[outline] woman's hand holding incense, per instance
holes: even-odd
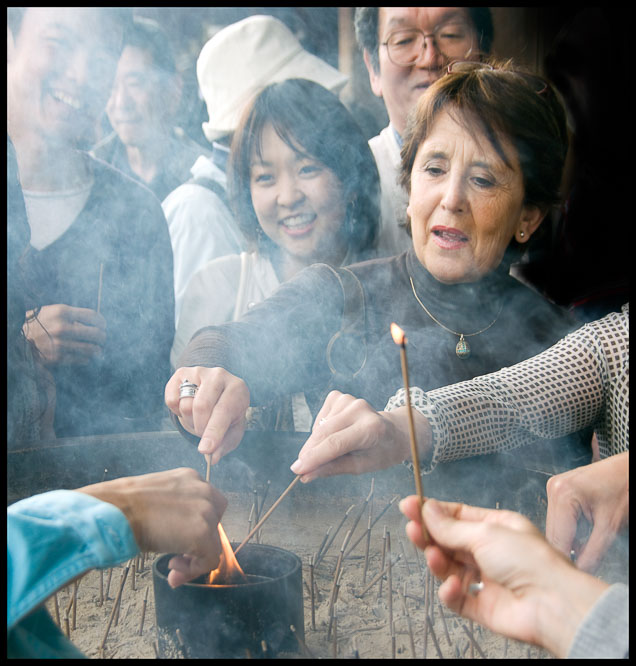
[[[298,459],[290,468],[293,472],[301,476],[301,482],[309,482],[316,478],[340,474],[358,474],[386,468],[411,458],[409,431],[406,408],[400,408],[390,412],[378,412],[365,401],[333,390],[327,397],[317,416],[310,436],[299,452]],[[421,416],[425,429],[428,422]],[[422,441],[427,441],[423,435]]]
[[[23,328],[26,337],[33,342],[40,352],[46,364],[50,365],[65,364],[85,365],[94,357],[100,354],[106,341],[106,321],[101,314],[92,309],[75,307],[62,304],[42,306],[37,315],[37,319],[32,319],[32,311],[27,312],[27,319]]]
[[[95,484],[77,490],[117,506],[127,518],[141,551],[184,553],[170,559],[168,581],[172,587],[176,587],[218,567],[221,550],[218,523],[228,503],[221,493],[203,480],[195,470],[188,468],[180,468],[162,472],[122,478]]]
[[[225,455],[237,447],[243,436],[245,429],[245,415],[250,403],[249,389],[244,381],[220,367],[210,368],[197,366],[179,368],[167,383],[165,389],[165,402],[169,409],[178,417],[181,424],[187,431],[201,438],[198,447],[199,453],[211,455],[211,464],[216,464]],[[197,386],[194,397],[180,397],[180,385],[185,380]]]
[[[546,520],[546,537],[553,546],[568,556],[573,548],[577,554],[576,566],[585,571],[594,572],[603,556],[621,529],[629,524],[629,452],[624,452],[591,464],[573,469],[550,478],[547,484],[548,506]],[[576,540],[577,524],[584,518],[593,528],[585,544],[579,544]]]
[[[439,598],[452,610],[506,636],[545,647],[559,657],[565,657],[580,622],[609,585],[573,566],[569,559],[550,546],[536,527],[522,515],[514,512],[481,508],[455,503],[427,500],[420,515],[417,495],[402,499],[400,510],[410,521],[406,527],[407,535],[416,546],[425,549],[428,566],[433,574],[444,581],[439,589]],[[469,591],[469,584],[481,581],[484,587],[474,595]],[[422,535],[422,518],[430,537],[427,541]]]

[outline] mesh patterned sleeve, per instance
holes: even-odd
[[[433,439],[433,448],[430,460],[421,462],[422,471],[429,472],[439,463],[476,455],[508,450],[544,439],[558,438],[592,425],[598,435],[600,456],[605,457],[629,450],[629,304],[623,306],[621,313],[612,313],[597,321],[586,324],[545,351],[527,360],[493,373],[431,391],[427,393],[416,387],[411,388],[411,404],[429,420]],[[405,393],[403,388],[387,402],[386,412],[405,405]]]

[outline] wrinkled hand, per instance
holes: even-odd
[[[358,474],[389,467],[411,457],[406,413],[404,408],[389,412],[377,412],[364,400],[333,390],[327,397],[316,418],[311,434],[299,452],[298,459],[291,466],[292,471],[301,476],[301,482],[308,482],[316,478],[340,474]]]
[[[578,571],[567,558],[550,546],[536,527],[522,515],[514,512],[487,509],[433,500],[426,501],[420,517],[417,496],[410,496],[400,502],[400,509],[410,521],[406,528],[408,537],[420,548],[425,548],[427,562],[433,574],[444,581],[439,589],[439,598],[454,611],[506,636],[546,647],[559,656],[564,656],[582,618],[607,586],[593,577]],[[477,581],[485,583],[483,589],[476,595],[469,593],[469,583]],[[422,533],[422,516],[431,539],[427,542]]]
[[[117,479],[87,486],[77,490],[115,505],[123,512],[130,524],[139,548],[143,551],[184,553],[170,559],[168,581],[172,587],[176,587],[218,567],[221,550],[218,523],[228,503],[221,493],[203,480],[195,470],[188,468],[180,468],[167,471]]]
[[[552,477],[547,482],[548,506],[546,520],[546,539],[559,550],[568,556],[573,548],[577,556],[577,566],[584,571],[595,572],[603,556],[621,529],[628,525],[629,515],[629,452],[624,452]],[[583,518],[593,527],[586,543],[578,543],[576,537],[578,525]]]
[[[102,315],[91,309],[74,307],[62,304],[42,306],[36,319],[31,319],[32,311],[27,312],[27,317],[23,329],[26,337],[34,343],[42,355],[45,363],[50,365],[67,364],[85,365],[93,358],[101,353],[106,340],[106,321]]]
[[[220,367],[211,368],[203,367],[182,367],[175,372],[165,387],[165,401],[167,406],[179,419],[184,428],[189,432],[201,438],[198,447],[199,452],[203,454],[211,454],[211,464],[216,464],[225,455],[237,447],[243,436],[245,429],[245,415],[250,403],[249,389],[244,381]],[[185,379],[198,386],[196,396],[179,399],[179,386]]]

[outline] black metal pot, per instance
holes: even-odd
[[[206,585],[204,576],[174,589],[167,583],[168,563],[172,554],[161,555],[153,564],[153,577],[159,652],[160,658],[273,658],[280,652],[297,652],[298,644],[289,626],[293,624],[298,635],[304,639],[304,624],[301,559],[293,553],[273,546],[258,544],[247,544],[238,552],[237,559],[249,582],[235,585]],[[234,549],[239,545],[232,543]]]

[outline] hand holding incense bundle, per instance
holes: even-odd
[[[402,329],[397,324],[391,323],[391,334],[395,343],[400,346],[400,351],[402,371],[406,400],[409,425],[411,451],[416,489],[419,501],[419,505],[420,515],[424,503],[419,462],[419,456],[416,439],[411,403],[409,382],[408,367],[406,353],[406,345],[407,339]],[[425,538],[428,538],[427,532],[422,522],[422,528]]]

